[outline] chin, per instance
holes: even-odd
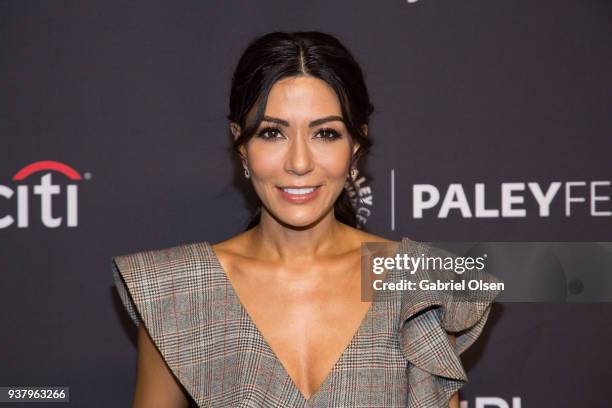
[[[300,228],[307,227],[312,224],[316,222],[318,218],[312,217],[284,217],[280,219],[282,223],[286,224],[287,226]]]
[[[282,223],[289,227],[302,228],[307,227],[315,223],[325,215],[322,213],[316,214],[310,213],[312,212],[297,214],[296,213],[290,214],[281,212],[277,214],[280,216],[277,219]]]

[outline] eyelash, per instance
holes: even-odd
[[[257,137],[261,138],[265,141],[273,142],[277,140],[277,137],[266,137],[265,134],[269,132],[276,132],[282,134],[282,133],[278,127],[266,127],[257,132]],[[320,139],[325,142],[332,142],[336,140],[341,138],[343,136],[339,132],[334,129],[330,128],[321,128],[318,133],[325,132],[329,132],[330,136],[328,137],[321,137]]]

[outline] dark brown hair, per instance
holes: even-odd
[[[370,136],[366,136],[361,126],[369,124],[369,119],[374,109],[370,101],[361,68],[352,55],[333,35],[312,31],[310,32],[274,32],[261,36],[250,43],[242,55],[234,72],[231,87],[229,120],[239,125],[241,130],[240,136],[233,142],[233,150],[240,157],[240,146],[248,142],[259,127],[263,118],[268,95],[275,82],[286,77],[306,75],[321,79],[331,86],[337,94],[340,103],[345,125],[354,142],[360,145],[352,159],[351,165],[368,152],[372,144]],[[348,225],[359,228],[355,209],[345,187],[333,206],[336,219]],[[247,227],[249,229],[260,223],[261,201],[254,215]],[[247,115],[257,103],[257,111],[253,123],[247,125]],[[349,176],[347,183],[354,183]],[[353,186],[354,190],[358,191],[357,186]]]

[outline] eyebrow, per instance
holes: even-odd
[[[343,118],[339,116],[335,115],[325,117],[321,118],[311,121],[308,126],[311,128],[322,124],[327,122],[334,121],[339,121],[344,122]],[[262,120],[263,121],[275,123],[288,127],[290,126],[289,122],[285,120],[268,116],[264,116]]]

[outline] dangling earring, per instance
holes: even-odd
[[[350,176],[353,181],[355,181],[357,177],[357,175],[358,173],[356,168],[354,166],[352,169],[351,167]]]
[[[250,177],[250,171],[249,171],[247,166],[245,164],[244,169],[244,175],[246,179],[249,179]]]

